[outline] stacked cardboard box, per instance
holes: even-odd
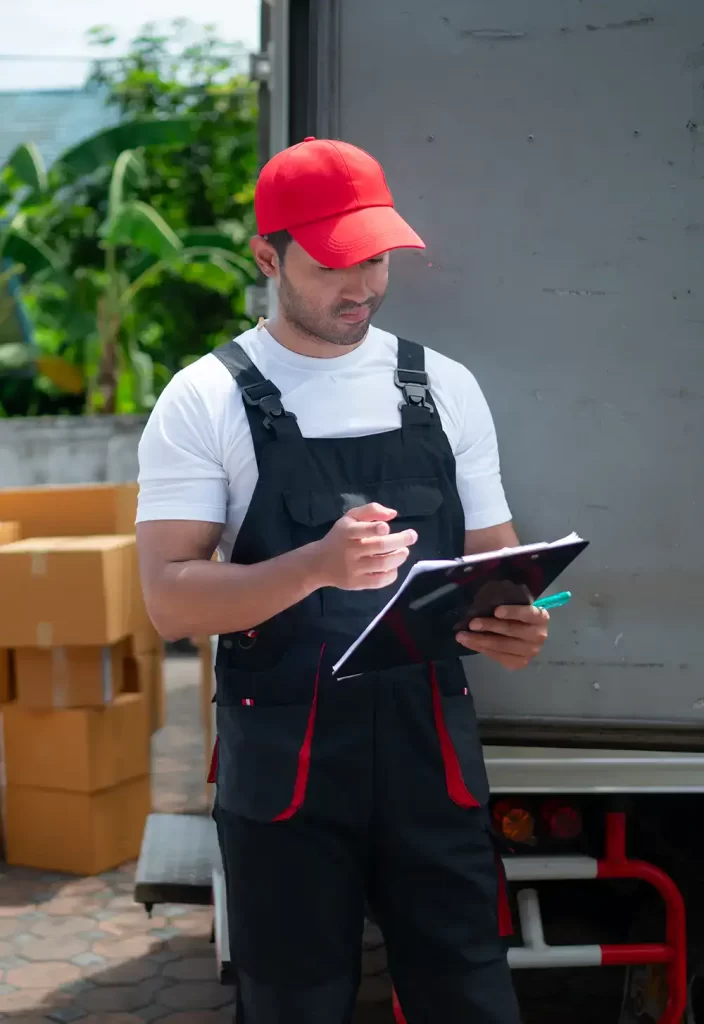
[[[19,525],[20,537],[25,538],[45,536],[72,536],[133,534],[138,489],[136,483],[120,484],[71,485],[63,486],[39,486],[27,488],[0,488],[0,522],[12,522]]]
[[[12,863],[81,873],[104,870],[138,854],[146,814],[150,808],[149,735],[163,723],[163,647],[146,614],[139,579],[134,531],[136,484],[0,490],[0,521],[16,524],[9,542],[0,544],[0,703],[4,702],[3,725],[5,756],[7,857]],[[116,757],[116,736],[121,740],[122,760]]]
[[[123,595],[127,604],[128,626],[120,642],[111,641],[96,651],[96,641],[87,639],[85,634],[68,646],[47,642],[46,636],[30,641],[22,655],[14,655],[21,664],[17,686],[17,700],[34,707],[53,707],[100,706],[122,691],[145,693],[153,733],[164,725],[163,645],[146,612],[139,577],[135,543],[127,554],[131,565],[125,571]],[[0,494],[0,545],[3,541],[2,526],[12,527],[3,543],[20,538],[34,541],[39,538],[102,537],[105,543],[120,536],[134,538],[137,495],[137,483],[126,483],[1,489]],[[0,591],[0,615],[11,598],[4,581]],[[70,603],[73,593],[70,589],[62,599]],[[39,544],[35,549],[35,564],[42,550]],[[2,671],[0,665],[0,703],[2,699]]]
[[[20,523],[9,521],[0,521],[0,545],[10,543],[20,538]]]
[[[146,818],[151,808],[149,732],[144,698],[141,694],[122,695],[104,708],[37,711],[13,704],[3,710],[6,783],[6,855],[8,863],[48,870],[94,875],[138,856]]]
[[[0,547],[0,648],[14,649],[16,700],[36,707],[62,707],[108,704],[120,690],[120,649],[129,633],[134,536],[108,536],[40,538],[21,540]]]
[[[10,650],[0,647],[0,707],[14,698],[14,671],[12,654]],[[20,539],[20,526],[18,522],[0,520],[0,547]]]
[[[9,650],[0,648],[0,707],[13,699],[14,693],[14,678],[12,654]]]

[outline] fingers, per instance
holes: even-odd
[[[360,507],[354,508],[348,511],[344,516],[359,522],[388,522],[397,516],[397,511],[386,507],[376,502],[372,502]]]
[[[406,549],[415,544],[418,538],[416,531],[410,529],[396,533],[389,533],[381,537],[373,535],[362,535],[361,540],[364,557],[371,557],[380,556],[396,550]]]
[[[494,617],[472,620],[469,624],[469,630],[457,633],[457,641],[468,649],[485,656],[511,671],[524,668],[539,654],[548,636],[548,625],[550,617],[547,611],[531,605],[522,606],[504,606],[497,608]]]
[[[363,590],[374,589],[382,589],[395,583],[398,577],[398,569],[384,572],[368,573],[360,576],[358,585],[354,589]]]
[[[544,641],[536,637],[530,642],[514,637],[495,634],[479,634],[468,632],[461,632],[456,635],[458,642],[468,649],[481,654],[497,662],[507,669],[517,669],[524,668],[540,653]]]
[[[357,563],[360,572],[366,575],[388,572],[397,569],[405,562],[409,555],[409,550],[406,546],[389,552],[377,555],[361,557]]]
[[[387,536],[391,533],[391,528],[388,523],[375,520],[373,521],[358,521],[350,517],[345,516],[340,522],[346,530],[348,536],[356,540],[372,539],[382,536]]]
[[[536,640],[543,642],[547,637],[548,633],[548,622],[541,620],[536,624],[526,624],[522,622],[492,618],[486,619],[473,619],[469,624],[470,633],[480,633],[486,635],[499,635],[516,638],[530,643]]]
[[[396,580],[398,568],[406,561],[410,554],[409,547],[417,541],[417,533],[411,529],[395,534],[391,534],[384,537],[366,538],[362,540],[362,555],[356,559],[357,570],[366,581],[372,578],[372,582],[376,585],[378,576],[393,574],[392,578],[379,585],[383,587]]]
[[[499,607],[495,610],[494,615],[497,619],[518,622],[522,622],[530,625],[534,625],[540,623],[546,624],[550,620],[550,616],[547,610],[539,608],[534,605],[518,605],[516,606],[503,606]]]
[[[462,632],[457,634],[457,638],[465,646],[483,653],[504,653],[514,655],[518,657],[525,656],[529,658],[535,657],[540,651],[542,644],[537,638],[531,641],[508,636],[500,636],[496,634],[475,635],[471,633]]]

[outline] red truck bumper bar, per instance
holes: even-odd
[[[668,1002],[657,1024],[682,1024],[687,1002],[687,945],[684,901],[675,883],[660,869],[648,863],[628,859],[626,852],[626,819],[624,813],[614,812],[606,816],[606,846],[604,858],[599,860],[585,857],[512,857],[505,861],[507,877],[512,882],[552,880],[617,879],[640,880],[656,889],[662,897],[666,912],[666,934],[664,943],[645,944],[549,946],[545,941],[537,891],[523,888],[517,894],[523,945],[509,950],[509,963],[513,969],[658,964],[667,965]],[[407,1024],[394,992],[394,1013],[397,1024]]]

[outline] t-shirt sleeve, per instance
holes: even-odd
[[[505,496],[501,475],[499,453],[494,421],[486,399],[475,377],[462,366],[454,386],[462,385],[458,394],[459,432],[455,450],[457,486],[464,510],[466,530],[485,529],[511,520],[511,512]]]
[[[191,380],[182,372],[173,377],[160,396],[150,416],[139,443],[139,493],[137,522],[160,520],[189,520],[226,524],[228,487],[226,475],[216,443],[212,419],[206,404]]]

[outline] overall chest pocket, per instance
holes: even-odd
[[[327,534],[335,522],[352,509],[374,501],[398,512],[397,516],[390,524],[392,534],[411,528],[417,532],[418,540],[411,550],[409,558],[399,573],[399,579],[403,578],[415,561],[441,557],[442,542],[439,514],[443,505],[443,495],[436,477],[425,477],[382,481],[351,492],[309,491],[290,489],[283,493],[297,546],[319,540]],[[379,590],[347,591],[335,588],[324,588],[317,593],[320,614],[336,629],[343,628],[348,622],[361,619],[366,624],[390,598],[390,588]]]

